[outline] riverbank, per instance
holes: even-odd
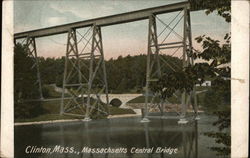
[[[80,118],[76,119],[63,119],[53,120],[43,121],[39,121],[23,122],[15,122],[14,125],[15,126],[32,125],[46,124],[55,123],[68,122],[72,122],[83,121],[83,118]],[[106,118],[109,119],[117,118],[132,117],[137,117],[142,115],[136,114],[120,114],[118,115],[110,115]]]
[[[33,125],[44,124],[53,123],[68,122],[73,122],[82,120],[80,119],[68,119],[66,120],[57,120],[43,121],[28,122],[18,122],[14,123],[14,126],[29,125]]]
[[[28,120],[21,122],[16,122],[15,121],[14,126],[19,126],[32,125],[49,124],[55,123],[70,122],[76,122],[80,121],[84,122],[83,119],[85,118],[77,118],[63,119],[63,117],[61,117],[61,118],[53,120],[39,121],[28,121]],[[124,118],[139,117],[143,116],[140,114],[119,114],[115,115],[110,115],[105,119],[109,119]],[[204,111],[200,111],[198,112],[199,114],[204,113]],[[194,112],[189,112],[192,113]]]

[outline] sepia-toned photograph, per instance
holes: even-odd
[[[239,84],[248,84],[249,80],[232,75],[232,55],[231,51],[232,35],[232,29],[231,0],[212,1],[208,0],[76,0],[53,0],[49,1],[35,0],[13,0],[13,7],[13,99],[13,155],[17,158],[67,158],[205,158],[231,158],[232,149],[232,100],[232,82]]]

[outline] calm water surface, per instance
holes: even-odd
[[[216,145],[213,139],[203,135],[204,132],[213,131],[218,129],[211,124],[217,119],[213,116],[201,115],[201,119],[198,121],[192,121],[185,125],[179,125],[175,119],[167,120],[154,119],[149,123],[140,123],[141,118],[137,117],[131,118],[119,118],[106,120],[96,120],[89,122],[72,122],[37,125],[15,126],[15,157],[19,158],[34,157],[70,158],[96,158],[100,157],[107,158],[111,157],[116,158],[167,158],[216,158],[216,154],[208,148]],[[66,152],[66,148],[64,148],[64,153],[56,152],[44,153],[25,153],[25,150],[31,152],[31,146],[34,149],[39,147],[43,147],[49,150],[50,147],[52,152],[57,144],[62,147],[75,148],[73,153]],[[128,151],[125,153],[120,153],[116,154],[112,153],[91,153],[81,152],[84,147],[93,148],[106,148],[115,149],[120,148]],[[145,153],[134,153],[136,149],[143,149],[150,149],[149,154]],[[166,149],[164,152],[156,153],[156,149],[160,147]],[[177,153],[170,154],[170,151],[176,149]]]

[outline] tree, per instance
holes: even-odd
[[[230,150],[230,134],[222,130],[229,128],[230,124],[230,93],[231,95],[230,86],[230,79],[231,69],[229,65],[231,58],[231,52],[230,35],[226,34],[224,44],[220,44],[219,40],[214,40],[207,36],[201,36],[196,38],[197,42],[202,44],[203,50],[202,52],[196,52],[192,54],[193,57],[202,59],[204,62],[188,66],[183,69],[176,72],[170,72],[163,74],[159,81],[155,82],[152,86],[153,86],[152,90],[156,93],[160,94],[162,99],[170,98],[176,91],[182,91],[190,92],[196,84],[200,84],[204,82],[208,77],[212,82],[212,86],[210,91],[206,95],[204,101],[207,107],[215,104],[219,107],[225,106],[222,108],[215,108],[213,114],[218,115],[218,120],[213,124],[219,127],[220,132],[212,132],[206,133],[206,135],[215,138],[216,143],[221,143],[225,145],[225,147],[213,147],[210,149],[217,151],[219,155],[228,155]]]
[[[148,56],[140,54],[142,55],[131,56],[127,55],[129,56],[123,57],[121,56],[116,59],[111,59],[107,61],[106,60],[107,70],[107,74],[109,90],[113,92],[119,93],[136,92],[142,92],[146,82],[146,67],[147,57]],[[170,61],[179,65],[181,65],[181,60],[177,58],[165,55],[161,55],[161,57],[168,61]],[[163,72],[171,72],[171,68],[167,68],[163,70],[165,71]]]
[[[39,94],[38,87],[34,84],[37,80],[36,75],[36,69],[35,69],[31,67],[35,64],[32,58],[28,55],[26,46],[19,44],[17,44],[14,49],[14,114],[15,118],[29,118],[37,116],[45,112],[42,107],[40,102],[25,102],[25,100],[30,99],[38,98]]]
[[[224,43],[213,39],[208,36],[203,35],[196,38],[196,41],[202,45],[203,50],[200,52],[197,51],[190,55],[196,59],[199,58],[205,62],[187,66],[182,70],[175,72],[169,72],[162,75],[158,82],[154,83],[152,89],[155,93],[159,93],[163,99],[167,98],[172,96],[174,92],[179,91],[183,91],[190,92],[196,84],[200,84],[206,80],[206,78],[210,78],[212,81],[212,86],[210,91],[206,94],[204,103],[208,106],[212,104],[216,104],[220,107],[225,106],[219,110],[218,108],[212,113],[219,117],[217,121],[212,124],[219,127],[219,132],[207,132],[206,135],[215,139],[216,143],[223,144],[223,147],[211,147],[211,150],[216,150],[218,155],[230,155],[230,134],[227,129],[230,128],[230,93],[231,95],[230,86],[230,78],[231,70],[230,66],[231,56],[231,50],[230,35],[229,33],[224,36]],[[231,15],[230,0],[219,1],[205,0],[190,0],[192,10],[202,10],[207,9],[205,12],[207,15],[214,11],[217,11],[217,14],[225,19],[226,23],[231,21]],[[214,99],[212,101],[209,97]],[[210,102],[215,101],[212,103]]]
[[[36,69],[32,68],[34,64],[34,62],[32,58],[28,56],[28,54],[25,46],[20,45],[22,44],[17,44],[14,49],[14,83],[15,93],[17,94],[15,99],[20,100],[18,99],[37,98],[39,93],[38,90],[34,90],[35,86],[33,83],[35,83],[37,79],[36,78]]]
[[[231,22],[231,0],[189,0],[189,1],[191,5],[191,9],[192,11],[201,10],[206,10],[205,12],[207,15],[215,11],[216,11],[218,15],[224,18],[226,22]]]

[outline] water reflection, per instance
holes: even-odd
[[[19,126],[15,127],[15,153],[16,157],[57,157],[66,158],[70,157],[85,158],[94,158],[98,157],[113,158],[121,157],[132,158],[144,157],[153,158],[166,158],[170,157],[183,158],[198,158],[198,139],[199,135],[197,122],[191,122],[185,125],[181,125],[177,124],[177,120],[153,120],[149,123],[140,123],[140,118],[118,118],[120,119],[102,120],[98,120],[86,123],[87,122],[81,122],[61,123],[41,125],[23,126]],[[27,146],[45,147],[49,147],[53,149],[56,145],[60,145],[62,147],[74,147],[74,151],[82,151],[83,147],[96,148],[109,148],[113,149],[118,148],[123,148],[128,151],[125,153],[101,153],[58,153],[46,154],[36,153],[26,154],[25,150]],[[134,153],[136,148],[141,149],[143,148],[150,149],[154,148],[152,153]],[[177,153],[170,154],[167,149],[178,149]],[[165,152],[155,152],[160,146],[163,150],[165,147]],[[200,157],[204,153],[200,153]],[[208,155],[208,157],[212,155]]]

